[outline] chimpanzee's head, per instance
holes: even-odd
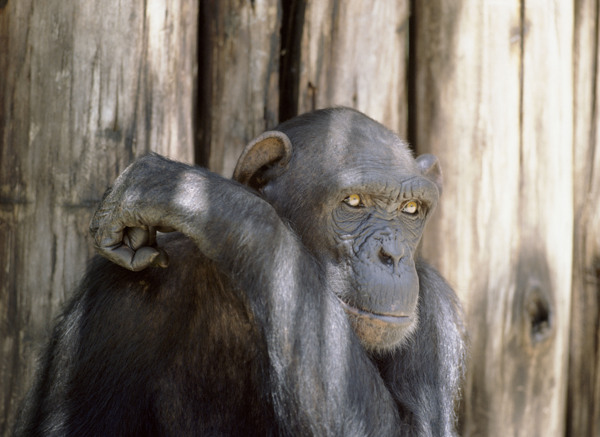
[[[442,185],[440,168],[437,159],[431,155],[423,155],[415,160],[406,144],[385,127],[357,111],[345,107],[307,113],[283,123],[274,131],[266,132],[247,146],[239,160],[234,173],[235,179],[259,191],[274,207],[280,215],[288,220],[306,246],[326,268],[329,282],[353,323],[354,330],[368,350],[380,351],[397,347],[416,326],[418,321],[419,280],[415,266],[416,253],[427,219],[436,206]]]

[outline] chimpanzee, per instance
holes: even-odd
[[[405,143],[379,123],[350,108],[334,108],[301,115],[258,137],[244,149],[231,181],[205,170],[151,155],[132,163],[107,192],[91,223],[91,231],[101,255],[92,260],[78,289],[60,317],[42,360],[39,375],[22,408],[15,429],[16,435],[57,436],[189,436],[193,435],[296,436],[454,436],[454,406],[461,380],[465,348],[461,309],[454,293],[437,271],[418,257],[417,249],[425,224],[436,206],[442,185],[439,163],[431,154],[413,158]]]

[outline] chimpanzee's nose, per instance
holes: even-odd
[[[387,266],[392,267],[397,267],[399,263],[404,256],[404,249],[403,245],[393,240],[388,240],[383,242],[379,250],[379,258],[381,262]]]

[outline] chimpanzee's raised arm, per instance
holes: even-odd
[[[223,247],[222,242],[226,241],[242,243],[246,238],[261,232],[262,227],[246,228],[241,225],[245,219],[263,221],[265,225],[281,222],[270,205],[239,184],[223,178],[204,169],[169,160],[156,154],[151,154],[137,160],[126,169],[106,192],[91,221],[90,230],[97,250],[100,254],[125,268],[136,271],[152,266],[166,267],[168,262],[165,253],[154,244],[156,230],[167,231],[178,230],[194,240],[206,256],[218,258],[221,247],[225,253],[220,255],[233,254],[230,247]]]

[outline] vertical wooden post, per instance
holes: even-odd
[[[440,158],[446,182],[441,205],[425,237],[423,251],[457,289],[465,306],[471,338],[471,357],[466,384],[463,420],[463,435],[561,435],[564,427],[564,402],[571,277],[572,187],[572,130],[571,57],[572,15],[569,3],[516,1],[502,2],[415,2],[414,19],[415,68],[414,133],[418,152],[433,152]]]
[[[307,2],[301,36],[301,48],[298,77],[298,113],[330,106],[341,105],[352,107],[364,112],[405,137],[407,132],[407,66],[409,0],[368,2],[352,0],[345,2],[329,1]]]
[[[198,132],[199,136],[197,154],[198,163],[230,178],[243,147],[256,136],[278,123],[278,100],[281,10],[277,0],[236,1],[232,0],[208,0],[200,2],[199,73]]]
[[[572,72],[573,4],[556,0],[549,2],[525,1],[523,13],[523,34],[522,131],[519,218],[520,243],[516,293],[522,304],[514,309],[522,314],[523,329],[513,333],[522,342],[505,350],[509,357],[515,357],[513,369],[509,369],[512,380],[519,383],[513,395],[506,394],[505,405],[516,400],[515,411],[525,426],[514,428],[525,435],[560,435],[564,434],[567,383],[572,272],[573,190],[573,103]]]
[[[76,283],[91,252],[87,229],[92,211],[106,188],[133,158],[153,150],[181,160],[191,161],[193,156],[193,128],[192,117],[195,91],[197,3],[190,0],[154,0],[128,4],[112,0],[101,2],[23,1],[0,2],[0,267],[0,436],[6,434],[19,400],[30,383],[37,346],[45,337],[51,320],[64,297]]]
[[[600,346],[598,342],[600,334],[600,177],[600,77],[598,70],[600,59],[600,2],[596,0],[575,1],[574,73],[573,77],[574,85],[574,215],[575,219],[574,234],[572,311],[570,335],[570,355],[567,419],[567,435],[590,437],[600,435]]]

